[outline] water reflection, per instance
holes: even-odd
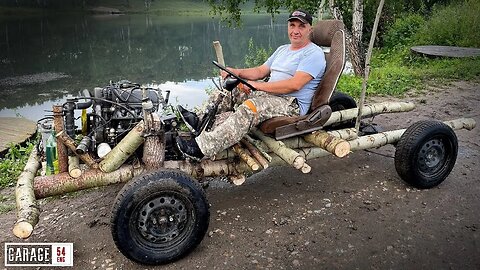
[[[0,27],[0,116],[20,114],[31,119],[38,119],[45,109],[50,109],[52,104],[62,100],[66,94],[76,95],[83,89],[107,85],[110,80],[115,81],[125,79],[140,83],[155,82],[161,84],[162,89],[172,89],[172,98],[192,107],[201,104],[207,95],[202,90],[212,84],[207,78],[213,76],[215,70],[211,62],[215,57],[211,41],[221,40],[227,65],[242,66],[250,37],[260,46],[274,48],[288,41],[285,28],[285,17],[278,17],[277,23],[273,23],[269,16],[245,16],[243,29],[232,29],[224,27],[218,21],[206,17],[135,15],[124,15],[120,16],[88,16],[68,17],[56,16],[0,19],[4,27]],[[20,79],[27,75],[38,76],[38,74],[64,74],[59,78],[46,77],[32,83]]]

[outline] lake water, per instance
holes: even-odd
[[[243,27],[239,29],[229,28],[217,20],[208,17],[149,15],[143,15],[63,16],[42,16],[0,19],[0,117],[20,115],[33,120],[40,119],[53,104],[60,103],[69,95],[77,96],[82,90],[105,86],[111,81],[115,82],[122,79],[127,79],[133,82],[144,84],[153,82],[159,84],[162,90],[171,90],[171,102],[186,105],[191,108],[201,104],[206,98],[205,89],[213,87],[211,80],[217,70],[210,62],[217,59],[211,42],[219,40],[222,45],[226,64],[230,66],[243,67],[250,37],[259,47],[274,48],[289,41],[286,32],[286,15],[278,15],[274,22],[269,15],[253,15],[243,17]]]

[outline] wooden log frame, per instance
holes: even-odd
[[[74,178],[65,173],[49,176],[41,176],[33,178],[39,166],[38,155],[33,151],[23,173],[18,180],[16,193],[17,207],[19,217],[14,229],[14,234],[19,237],[28,238],[38,220],[39,211],[35,199],[57,195],[89,188],[107,185],[115,183],[126,182],[145,171],[145,168],[125,165],[111,173],[105,173],[98,170],[88,170],[78,178]],[[164,169],[177,169],[191,175],[195,178],[222,176],[228,175],[233,184],[242,184],[244,177],[238,177],[242,174],[253,172],[244,161],[233,161],[229,159],[223,159],[218,161],[204,160],[198,164],[185,161],[164,161]],[[378,147],[398,142],[405,129],[401,129],[365,136],[349,141],[352,151]],[[307,160],[329,155],[329,152],[318,147],[296,149],[303,159]],[[462,129],[472,130],[476,124],[472,118],[461,118],[444,122],[455,130]],[[275,154],[271,154],[271,165],[290,164]],[[299,169],[307,171],[308,165]]]

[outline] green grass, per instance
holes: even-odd
[[[471,80],[476,81],[480,80],[480,58],[464,58],[458,59],[436,58],[428,58],[414,55],[409,52],[408,48],[404,48],[403,50],[390,52],[386,51],[375,51],[372,60],[371,70],[368,82],[367,91],[367,95],[396,96],[401,96],[410,90],[421,90],[426,88],[429,84],[436,83],[444,84],[454,80]],[[363,78],[350,75],[342,75],[337,87],[340,91],[345,92],[355,97],[359,97],[362,86]]]
[[[35,142],[28,141],[26,146],[15,145],[11,145],[5,157],[0,159],[0,188],[10,187],[14,186],[18,177],[23,170],[27,161],[29,157],[30,153],[35,145]]]
[[[384,47],[373,51],[371,69],[367,90],[367,95],[387,95],[400,96],[410,90],[423,90],[430,84],[444,84],[454,80],[480,80],[480,57],[474,58],[430,58],[414,54],[410,50],[410,46],[427,44],[434,45],[469,46],[475,46],[480,47],[480,35],[477,29],[479,24],[480,2],[470,0],[438,8],[429,18],[421,19],[418,14],[406,14],[398,19],[384,35]],[[342,75],[337,88],[355,97],[359,96],[362,84],[362,78],[349,75]]]

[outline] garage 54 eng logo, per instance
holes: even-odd
[[[5,266],[73,266],[73,243],[5,243]]]

